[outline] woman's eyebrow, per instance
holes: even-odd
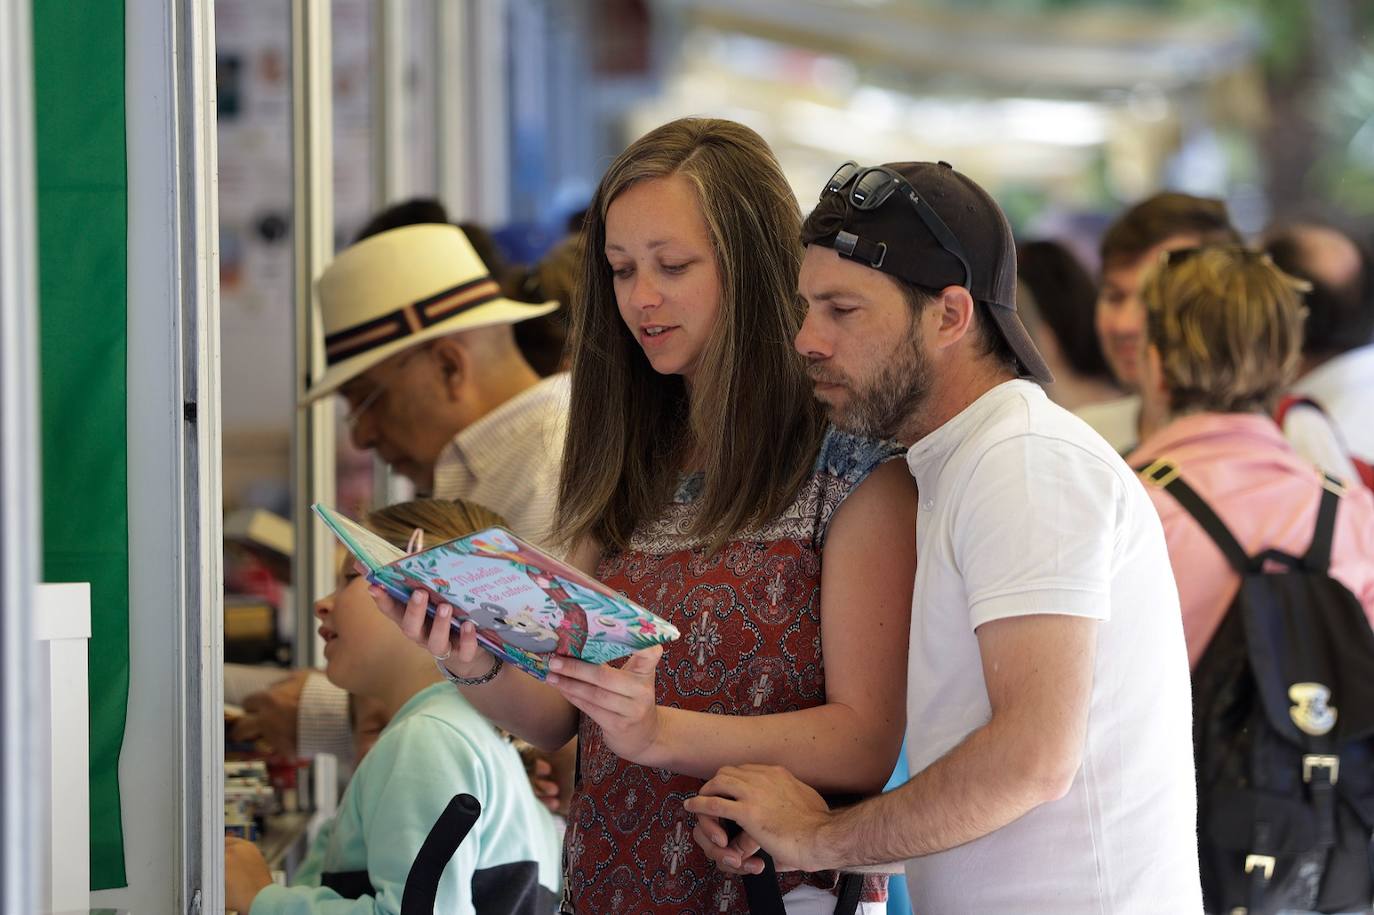
[[[646,247],[651,250],[661,247],[670,243],[672,239],[655,239],[647,243]],[[614,251],[624,253],[626,249],[618,244],[608,243],[605,247],[605,251]]]

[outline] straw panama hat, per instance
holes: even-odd
[[[315,281],[325,338],[326,373],[310,387],[301,402],[306,403],[337,391],[339,387],[387,358],[429,340],[476,328],[516,323],[550,313],[559,307],[559,303],[523,304],[505,298],[463,232],[456,225],[426,224],[401,227],[368,238],[342,251]]]

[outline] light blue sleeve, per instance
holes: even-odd
[[[292,886],[319,886],[325,861],[325,857],[332,835],[338,824],[337,814],[321,824],[316,836],[310,845],[305,858],[297,868],[292,878]]]
[[[429,716],[421,715],[403,721],[369,752],[352,785],[361,817],[367,873],[376,895],[349,900],[322,886],[267,887],[255,898],[250,915],[398,915],[409,870],[428,833],[453,796],[463,790],[484,799],[488,795],[485,776],[475,749],[457,730]],[[471,897],[471,879],[480,855],[479,836],[474,830],[445,868],[436,899],[436,911],[458,915],[475,915]]]

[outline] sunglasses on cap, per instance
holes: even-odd
[[[885,166],[860,167],[855,161],[848,161],[839,167],[827,183],[821,195],[842,194],[850,205],[859,211],[872,211],[880,207],[898,192],[907,200],[924,226],[932,234],[943,250],[958,261],[963,271],[962,285],[968,289],[972,280],[972,274],[961,244],[935,210],[911,185],[903,175]],[[886,243],[879,242],[877,262],[870,265],[879,268],[886,251]]]

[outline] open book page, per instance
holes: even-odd
[[[348,518],[319,503],[313,503],[312,508],[315,512],[349,550],[374,573],[403,556],[405,552]]]

